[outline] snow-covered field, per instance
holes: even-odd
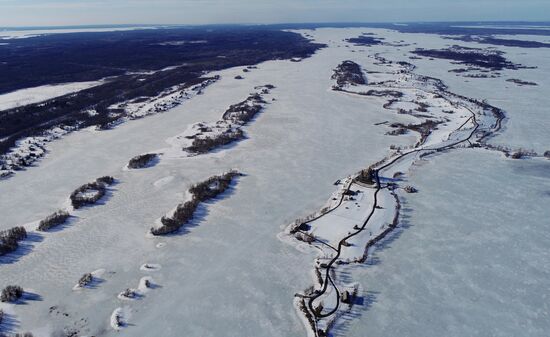
[[[318,29],[307,33],[330,46],[302,62],[268,61],[243,75],[242,67],[216,72],[221,78],[178,107],[101,132],[77,131],[47,145],[50,153],[36,166],[0,182],[0,229],[34,223],[65,205],[73,189],[106,174],[118,180],[101,204],[81,209],[64,228],[42,234],[33,230],[17,252],[0,258],[0,286],[17,283],[36,296],[26,296],[25,304],[0,304],[9,319],[0,329],[8,332],[31,331],[37,336],[54,336],[60,333],[101,336],[306,336],[305,326],[293,306],[293,295],[310,286],[315,252],[309,249],[300,251],[276,239],[288,223],[305,214],[315,212],[335,190],[334,182],[387,157],[390,147],[412,147],[419,139],[415,132],[397,136],[387,135],[389,123],[412,123],[414,117],[381,107],[387,100],[332,91],[332,70],[344,60],[352,60],[367,70],[376,68],[374,54],[416,64],[415,73],[443,79],[456,94],[489,99],[489,103],[505,109],[509,118],[503,133],[491,142],[542,151],[550,141],[544,128],[548,119],[535,101],[524,101],[549,85],[543,74],[542,49],[531,55],[510,51],[512,60],[541,68],[516,70],[511,76],[540,83],[538,87],[520,87],[505,81],[509,74],[495,79],[468,79],[446,72],[454,66],[443,60],[409,60],[407,51],[416,48],[384,46],[364,47],[350,45],[342,40],[371,30],[391,42],[403,40],[427,47],[443,47],[450,42],[435,36],[356,28],[352,29]],[[492,187],[510,184],[509,177],[522,188],[547,183],[540,169],[529,168],[547,165],[543,158],[516,162],[495,151],[464,149],[423,159],[408,178],[421,192],[406,198],[401,219],[405,225],[401,236],[412,235],[415,240],[404,241],[404,248],[384,249],[366,264],[350,264],[344,280],[364,300],[349,314],[344,314],[334,330],[337,335],[417,335],[416,331],[444,331],[460,335],[490,335],[461,326],[461,322],[480,322],[493,319],[490,311],[506,305],[507,314],[499,321],[500,335],[515,335],[512,316],[530,317],[534,333],[549,329],[539,317],[549,314],[543,302],[539,306],[528,283],[514,294],[517,301],[507,302],[508,280],[505,276],[515,271],[510,245],[490,245],[490,252],[482,250],[486,241],[496,237],[487,233],[467,235],[462,241],[444,236],[439,221],[451,227],[450,234],[463,224],[461,206],[467,208],[472,230],[485,213],[484,201],[504,211],[520,199],[524,210],[503,220],[496,210],[487,220],[495,229],[504,228],[497,238],[514,245],[519,227],[528,223],[534,234],[543,233],[548,188],[522,193],[510,187],[504,192]],[[138,170],[123,170],[131,157],[172,146],[171,140],[198,122],[215,123],[227,108],[268,82],[274,85],[270,103],[246,129],[247,139],[203,156],[165,156],[155,166]],[[183,200],[190,185],[233,168],[245,174],[236,186],[217,200],[199,208],[198,215],[184,233],[160,238],[147,237],[146,232],[160,216]],[[464,277],[440,278],[427,289],[425,276],[442,266],[453,266],[471,277],[495,260],[500,261],[495,287],[483,290],[498,300],[477,308],[470,297],[451,294],[464,281]],[[547,292],[544,248],[542,236],[532,249],[525,235],[517,248],[535,267],[528,270],[538,292]],[[352,226],[363,217],[359,209],[367,209],[373,200],[366,193],[348,205],[349,212],[333,214]],[[81,275],[97,271],[93,287],[73,290]],[[431,252],[440,240],[454,240],[445,256]],[[444,139],[457,124],[452,120],[429,139]],[[481,257],[479,267],[468,269],[476,255],[468,249],[470,236]],[[322,222],[317,229],[319,236],[330,239],[334,233]],[[453,300],[455,312],[445,313],[435,304]],[[357,257],[363,237],[349,248],[349,259]],[[135,289],[138,296],[129,300],[118,296],[127,289]],[[476,291],[489,285],[481,280],[465,284]],[[478,172],[483,170],[471,185],[459,182]],[[508,193],[507,204],[498,204],[499,194]],[[438,229],[414,232],[426,223]],[[495,91],[499,86],[511,88],[507,93]],[[405,271],[414,269],[416,278],[409,278]],[[436,308],[447,320],[434,318]],[[416,318],[398,319],[414,311]],[[443,106],[429,112],[443,115]],[[389,195],[381,204],[395,202]],[[522,102],[532,108],[525,113]],[[523,213],[527,221],[517,222]],[[525,134],[527,125],[534,131]],[[529,214],[528,207],[539,210]],[[396,247],[402,238],[391,243]]]
[[[102,84],[104,81],[91,81],[87,82],[81,82],[69,83],[54,85],[46,85],[32,88],[28,88],[15,91],[0,95],[0,111],[40,102],[93,87]]]

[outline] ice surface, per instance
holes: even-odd
[[[340,334],[353,337],[365,336],[365,330],[371,336],[546,336],[550,328],[550,312],[548,302],[550,290],[550,255],[548,251],[550,210],[547,206],[550,201],[550,162],[543,160],[522,161],[503,159],[500,154],[473,150],[458,150],[434,158],[414,170],[411,180],[422,192],[407,197],[401,219],[403,228],[390,242],[384,243],[367,264],[368,268],[353,268],[353,278],[360,278],[365,287],[366,311]]]
[[[416,135],[388,136],[383,122],[411,123],[413,118],[381,107],[385,99],[356,97],[330,91],[332,70],[346,58],[376,71],[374,53],[408,61],[410,47],[375,46],[371,47],[345,46],[342,40],[370,30],[396,42],[402,39],[429,48],[443,47],[450,42],[435,36],[356,28],[307,31],[329,47],[300,62],[269,61],[248,72],[244,80],[234,80],[242,68],[220,71],[221,79],[179,107],[102,132],[78,131],[48,145],[49,155],[36,166],[0,183],[0,229],[36,222],[62,207],[73,189],[102,175],[112,175],[119,181],[104,205],[82,209],[65,229],[49,233],[32,233],[20,251],[0,259],[0,285],[15,283],[34,290],[43,300],[8,308],[15,323],[10,331],[31,330],[39,337],[49,336],[76,325],[82,335],[109,336],[305,336],[303,325],[293,309],[293,295],[310,285],[313,254],[306,255],[276,240],[284,224],[321,207],[334,190],[333,182],[386,157],[390,145],[409,146],[416,142]],[[497,153],[459,151],[440,154],[417,167],[411,180],[422,192],[407,197],[403,222],[407,227],[399,239],[376,255],[382,263],[374,266],[376,259],[352,269],[349,278],[359,282],[364,305],[356,307],[359,321],[346,317],[336,333],[354,336],[375,335],[508,335],[522,335],[522,328],[536,336],[548,330],[548,308],[543,296],[548,292],[548,279],[545,224],[548,193],[546,161],[512,161]],[[550,143],[545,110],[549,80],[545,79],[547,48],[523,56],[521,49],[506,49],[512,61],[540,67],[507,72],[499,79],[468,79],[446,72],[455,66],[444,60],[410,60],[418,66],[417,73],[443,78],[453,92],[489,99],[489,103],[506,109],[510,119],[504,132],[492,141],[542,151]],[[162,158],[156,166],[141,170],[122,170],[131,157],[160,149],[195,122],[215,123],[227,108],[267,82],[277,86],[270,97],[275,98],[246,130],[248,138],[213,154],[189,158]],[[185,234],[153,239],[143,236],[156,220],[183,199],[184,193],[192,184],[233,168],[247,174],[231,192],[207,206]],[[135,301],[120,301],[116,295],[126,288],[136,287],[150,274],[156,287]],[[101,268],[105,270],[96,288],[73,292],[72,288],[82,274]],[[538,87],[520,87],[504,81],[511,76],[540,83]],[[126,324],[118,333],[111,325],[112,313],[119,313]],[[51,306],[58,306],[60,314],[49,312]]]
[[[90,81],[88,82],[81,82],[67,83],[55,85],[47,85],[19,90],[0,95],[0,111],[9,109],[34,103],[38,103],[50,99],[79,91],[102,84],[104,81]]]

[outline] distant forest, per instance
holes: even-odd
[[[40,103],[0,111],[0,154],[6,153],[21,137],[36,135],[55,125],[78,126],[83,127],[93,125],[106,126],[117,118],[110,107],[115,104],[142,97],[154,97],[168,88],[181,84],[194,85],[203,81],[204,72],[260,63],[269,60],[308,57],[324,45],[313,43],[298,34],[262,27],[225,26],[195,28],[177,28],[91,33],[55,34],[23,39],[15,39],[0,48],[0,94],[23,88],[60,83],[96,80],[115,76],[102,85]],[[146,73],[172,66],[179,66],[162,72]],[[87,110],[94,110],[95,114],[87,114]]]

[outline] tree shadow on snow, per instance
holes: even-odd
[[[21,258],[30,253],[36,244],[42,242],[44,238],[42,234],[35,232],[28,232],[25,239],[18,242],[18,248],[14,251],[4,255],[0,257],[0,264],[10,264],[15,263],[21,259]]]

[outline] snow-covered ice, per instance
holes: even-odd
[[[63,207],[69,194],[77,187],[100,176],[111,175],[119,181],[105,205],[79,210],[75,219],[61,231],[35,237],[29,249],[15,252],[13,263],[0,263],[0,284],[16,284],[33,289],[43,299],[24,306],[10,305],[8,311],[19,327],[40,337],[53,335],[85,319],[78,329],[82,335],[111,336],[305,336],[304,324],[293,308],[293,296],[312,284],[310,271],[317,252],[310,249],[299,251],[277,240],[282,225],[322,207],[337,188],[332,183],[388,156],[390,147],[408,149],[419,140],[416,132],[398,136],[386,135],[388,124],[418,122],[418,118],[381,107],[388,100],[330,91],[332,70],[344,60],[351,60],[368,69],[384,68],[371,56],[378,52],[389,59],[407,60],[417,66],[415,73],[442,78],[453,92],[481,99],[506,110],[509,118],[505,131],[490,142],[541,151],[549,142],[544,108],[537,105],[549,84],[543,76],[545,49],[523,56],[519,50],[505,48],[513,62],[539,65],[539,70],[522,69],[513,76],[540,83],[538,87],[518,87],[505,81],[508,71],[502,78],[468,79],[446,72],[453,67],[447,60],[408,60],[407,47],[377,46],[371,47],[347,46],[341,41],[370,30],[391,40],[404,40],[427,47],[443,47],[448,41],[432,35],[399,33],[387,30],[354,28],[350,29],[318,29],[307,33],[330,46],[299,62],[271,61],[260,64],[241,80],[234,80],[243,67],[214,72],[220,79],[182,105],[101,133],[77,131],[48,144],[49,154],[37,166],[0,182],[0,230],[38,220]],[[419,188],[421,193],[407,195],[402,222],[409,225],[390,249],[375,250],[381,262],[344,266],[338,277],[349,275],[344,284],[352,290],[356,281],[363,304],[341,318],[334,331],[338,335],[406,335],[406,331],[434,331],[434,335],[473,335],[484,320],[497,319],[501,331],[515,331],[513,316],[521,317],[534,336],[547,329],[545,304],[535,296],[547,291],[544,246],[545,192],[544,160],[537,157],[533,163],[506,159],[501,153],[467,149],[432,156],[420,161],[404,179]],[[217,122],[225,109],[267,82],[278,87],[271,94],[274,99],[247,129],[247,139],[226,150],[195,157],[163,156],[157,165],[141,170],[120,169],[135,155],[165,148],[166,143],[197,122]],[[229,194],[207,208],[187,234],[148,239],[142,233],[183,198],[181,192],[210,176],[234,168],[246,174]],[[342,218],[343,227],[318,226],[318,234],[330,240],[333,230],[344,231],[355,224],[371,201],[367,193],[348,205],[350,212],[333,216]],[[74,283],[84,274],[100,267],[106,270],[100,287],[73,292]],[[118,300],[116,295],[130,286],[143,292],[144,277],[154,277],[155,288],[137,301]],[[465,118],[458,112],[426,142],[441,140]],[[343,252],[349,260],[361,254],[365,237],[356,236]],[[474,234],[488,208],[494,232]],[[509,217],[518,221],[501,221],[499,216],[519,199],[523,208]],[[511,278],[520,261],[529,277],[518,283]],[[484,264],[470,268],[473,255],[467,255],[471,246]],[[448,307],[428,305],[453,300],[453,314],[444,312]],[[48,309],[54,305],[71,316],[52,316]],[[469,274],[467,296],[455,296]],[[481,307],[478,288],[493,298]],[[498,267],[498,272],[476,280],[473,276]],[[385,81],[391,78],[368,73],[369,81]],[[406,172],[411,163],[404,159],[395,170]],[[442,117],[447,107],[441,106],[428,112]],[[395,203],[393,195],[383,195],[382,205]],[[519,260],[512,255],[508,246],[519,245]],[[431,223],[430,229],[414,234],[418,227]],[[497,202],[500,195],[510,195],[502,205]],[[430,283],[425,277],[431,274],[440,278]],[[504,315],[489,314],[504,306]],[[452,273],[454,268],[461,277],[441,277]],[[459,322],[472,322],[470,331]],[[506,282],[522,286],[512,290]],[[485,251],[486,240],[495,240]],[[459,230],[463,240],[452,237]],[[472,226],[464,227],[463,215]],[[515,296],[507,303],[507,292]],[[518,224],[527,226],[524,235]],[[507,186],[503,191],[493,186]]]

